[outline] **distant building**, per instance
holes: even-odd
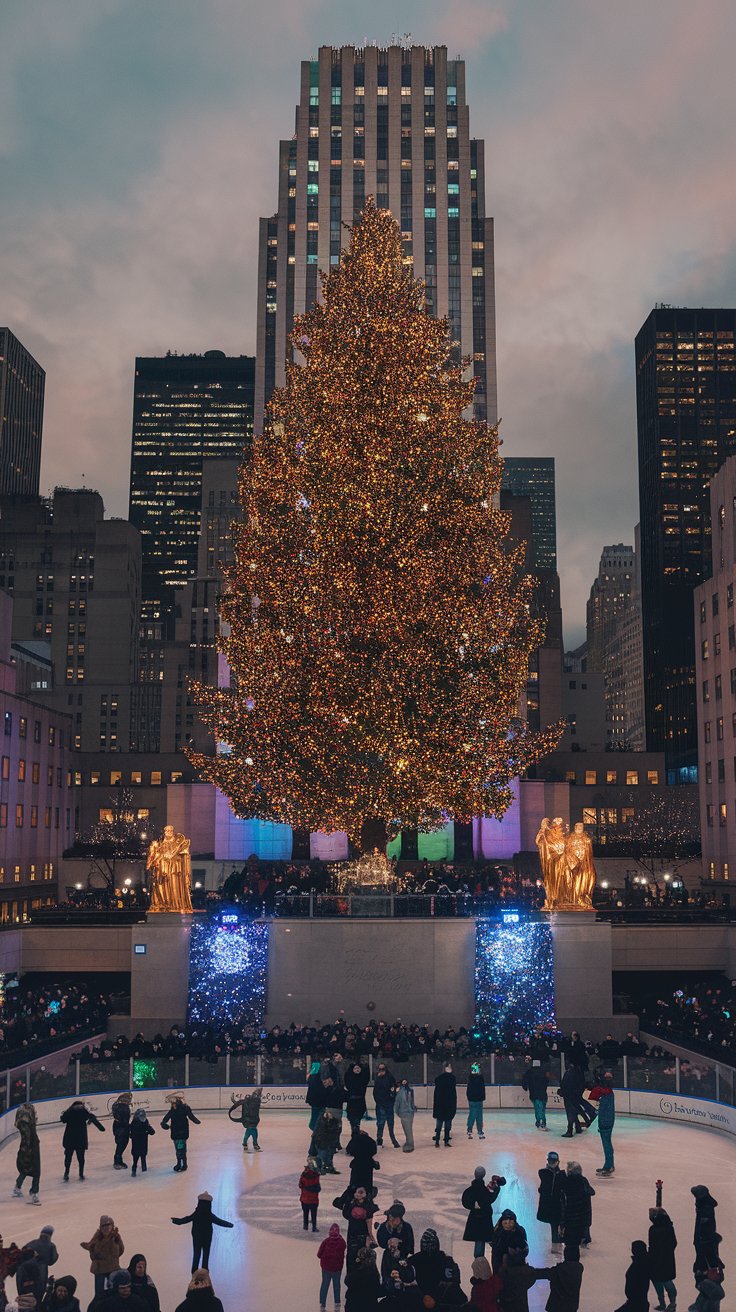
[[[671,780],[695,781],[697,766],[696,690],[692,592],[710,573],[710,508],[707,487],[724,460],[736,450],[736,310],[656,307],[635,338],[641,539],[641,574],[646,732],[647,750],[665,751]]]
[[[122,519],[105,519],[102,498],[93,490],[56,488],[52,499],[0,500],[0,586],[13,596],[12,638],[26,660],[35,658],[51,670],[51,687],[37,689],[33,695],[51,707],[72,717],[72,750],[111,753],[129,750],[131,719],[131,688],[136,682],[141,579],[141,545],[139,531]]]
[[[317,59],[303,61],[294,135],[280,143],[277,213],[260,221],[255,425],[261,431],[265,406],[275,387],[283,386],[294,317],[312,308],[320,296],[319,271],[334,268],[369,195],[375,197],[378,207],[390,209],[401,227],[406,267],[425,281],[428,312],[449,319],[455,358],[470,357],[476,381],[475,410],[476,417],[496,420],[496,365],[493,219],[487,217],[484,142],[471,138],[463,59],[448,59],[447,47],[396,46],[320,47]]]
[[[533,554],[529,563],[531,569],[557,571],[555,468],[555,459],[547,457],[505,457],[503,461],[501,485],[501,490],[517,496],[527,496],[530,502],[533,539]]]
[[[577,752],[601,752],[605,750],[609,740],[605,706],[604,681],[603,675],[595,671],[580,671],[572,667],[566,659],[562,679],[562,716],[566,723],[559,750]],[[535,772],[537,777],[542,777],[539,765]]]
[[[622,543],[603,548],[597,576],[591,588],[586,614],[585,670],[589,673],[595,671],[604,675],[604,695],[608,744],[617,749],[643,750],[645,745],[643,717],[643,662],[638,554],[634,547]]]
[[[512,541],[526,543],[526,566],[538,581],[535,591],[535,613],[546,625],[543,645],[530,655],[525,697],[527,723],[531,729],[537,730],[560,720],[562,713],[562,680],[563,656],[562,618],[559,577],[555,569],[540,568],[534,563],[538,555],[534,516],[534,505],[530,494],[518,494],[501,489],[500,506],[510,517],[509,537]]]
[[[34,496],[39,494],[45,381],[45,372],[13,333],[7,327],[0,327],[0,495]]]
[[[73,840],[75,817],[70,770],[71,715],[59,713],[45,702],[23,692],[17,657],[11,646],[13,601],[7,592],[0,591],[0,924],[5,925],[20,920],[32,910],[57,901],[60,857]]]
[[[203,468],[208,457],[241,462],[250,451],[253,429],[254,358],[246,356],[229,357],[220,351],[209,351],[202,355],[175,355],[136,359],[133,419],[129,519],[141,532],[143,555],[143,622],[159,626],[159,638],[166,634],[166,621],[173,615],[173,592],[195,576],[199,543]]]
[[[711,481],[709,516],[712,526],[710,578],[694,591],[695,668],[698,732],[698,772],[704,877],[711,880],[728,881],[736,880],[736,609],[734,605],[734,592],[736,585],[736,456],[731,456]]]

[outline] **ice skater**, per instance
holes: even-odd
[[[15,1127],[19,1131],[20,1141],[16,1161],[16,1167],[18,1174],[13,1192],[13,1197],[21,1197],[23,1184],[26,1177],[30,1177],[31,1181],[28,1203],[40,1205],[39,1190],[41,1169],[40,1148],[35,1107],[30,1103],[24,1103],[18,1108],[15,1118]]]
[[[198,1195],[197,1206],[192,1214],[179,1218],[171,1217],[172,1222],[177,1225],[191,1224],[193,1252],[192,1273],[201,1268],[208,1270],[210,1250],[212,1241],[214,1225],[226,1228],[233,1228],[233,1223],[216,1216],[212,1210],[212,1196],[206,1191]]]
[[[147,1173],[147,1167],[148,1138],[154,1135],[155,1131],[148,1120],[145,1110],[139,1107],[135,1111],[130,1126],[130,1136],[132,1163],[131,1176],[135,1177],[137,1173],[137,1168],[140,1163],[142,1173]]]
[[[127,1147],[130,1140],[130,1129],[132,1093],[128,1092],[121,1092],[111,1108],[113,1121],[112,1130],[115,1145],[113,1166],[115,1170],[127,1169],[127,1164],[123,1159],[123,1153]]]
[[[189,1122],[199,1125],[200,1121],[194,1114],[181,1093],[176,1093],[171,1099],[171,1106],[161,1122],[161,1128],[170,1129],[170,1135],[175,1147],[176,1161],[173,1170],[177,1172],[186,1171],[188,1167],[187,1158],[187,1145],[189,1134]]]
[[[242,1142],[243,1149],[246,1150],[252,1138],[254,1151],[261,1151],[258,1139],[258,1126],[260,1122],[260,1113],[263,1091],[262,1087],[257,1087],[250,1093],[239,1099],[231,1093],[231,1106],[228,1110],[228,1116],[233,1121],[239,1121],[245,1130]]]
[[[81,1100],[76,1100],[61,1115],[60,1120],[65,1127],[62,1143],[64,1151],[64,1182],[69,1182],[69,1172],[72,1160],[75,1154],[79,1165],[79,1179],[84,1180],[85,1157],[88,1146],[88,1125],[93,1123],[100,1132],[105,1132],[106,1129]]]

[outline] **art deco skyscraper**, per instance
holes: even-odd
[[[278,211],[260,222],[255,429],[261,430],[265,405],[275,387],[283,385],[293,317],[311,307],[319,297],[319,271],[336,266],[352,225],[370,194],[399,221],[404,241],[404,260],[426,284],[427,311],[450,320],[455,355],[471,357],[476,381],[475,416],[496,419],[496,362],[493,219],[486,217],[484,143],[470,138],[464,60],[448,60],[446,47],[394,46],[322,47],[316,60],[303,61],[294,139],[280,142]]]

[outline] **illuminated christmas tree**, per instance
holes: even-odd
[[[475,385],[450,363],[449,325],[425,314],[423,288],[403,264],[399,229],[392,217],[369,202],[335,271],[322,279],[323,303],[297,320],[293,343],[305,362],[289,366],[286,387],[273,395],[264,434],[255,439],[252,462],[240,474],[244,521],[235,528],[235,559],[220,612],[230,631],[222,646],[233,675],[229,690],[196,685],[202,716],[225,750],[214,757],[191,754],[201,776],[223,789],[237,815],[280,821],[308,830],[345,830],[357,844],[370,828],[393,835],[404,826],[432,831],[451,819],[503,814],[510,801],[509,780],[555,745],[560,728],[532,734],[517,716],[530,652],[540,643],[540,628],[529,615],[534,581],[523,573],[523,551],[506,540],[507,517],[496,508],[501,472],[497,429],[466,418]]]

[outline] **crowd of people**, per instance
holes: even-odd
[[[579,1312],[584,1271],[580,1253],[592,1242],[593,1202],[597,1192],[574,1157],[564,1165],[552,1149],[538,1170],[536,1219],[548,1229],[553,1261],[544,1265],[531,1264],[529,1236],[512,1208],[502,1206],[506,1178],[478,1165],[457,1200],[457,1215],[464,1216],[463,1241],[472,1246],[472,1275],[466,1287],[455,1255],[445,1250],[434,1227],[418,1234],[401,1199],[379,1205],[380,1155],[384,1147],[414,1152],[414,1096],[410,1080],[384,1060],[378,1062],[374,1082],[375,1135],[365,1125],[369,1071],[365,1058],[336,1054],[312,1067],[305,1098],[309,1114],[304,1166],[294,1180],[305,1232],[324,1234],[317,1247],[320,1310],[325,1311],[329,1294],[339,1308],[344,1278],[346,1312],[444,1312],[465,1308],[486,1312],[528,1312],[528,1292],[537,1282],[548,1282],[547,1312]],[[22,1247],[0,1241],[0,1308],[13,1312],[80,1312],[76,1293],[78,1278],[50,1271],[60,1263],[50,1224]],[[160,1312],[160,1299],[144,1254],[136,1253],[124,1266],[125,1242],[111,1215],[102,1215],[93,1236],[79,1243],[89,1256],[95,1294],[88,1312]],[[632,1242],[630,1264],[623,1279],[625,1300],[617,1312],[648,1312],[651,1286],[657,1298],[657,1312],[676,1308],[676,1237],[672,1221],[659,1200],[650,1211],[648,1237]],[[604,1062],[589,1076],[583,1045],[573,1040],[563,1085],[568,1137],[586,1133],[596,1121],[604,1158],[595,1175],[602,1181],[614,1174],[615,1090]],[[716,1222],[717,1203],[705,1185],[692,1186],[694,1205],[694,1312],[716,1312],[724,1296],[724,1268]],[[215,1214],[210,1193],[204,1191],[189,1214],[170,1218],[175,1226],[190,1226],[192,1244],[191,1281],[177,1312],[222,1312],[208,1271],[214,1226],[231,1229],[234,1223]],[[132,1094],[121,1093],[111,1108],[113,1165],[116,1170],[146,1171],[149,1139],[156,1133],[143,1108],[132,1109]],[[26,1180],[30,1179],[29,1201],[40,1204],[41,1151],[34,1106],[26,1103],[15,1112],[19,1139],[14,1197],[22,1197]],[[84,1179],[89,1127],[105,1134],[106,1128],[80,1099],[62,1111],[65,1183],[75,1162],[80,1180]],[[458,1086],[452,1062],[446,1061],[434,1081],[432,1112],[434,1149],[452,1148],[458,1112]],[[187,1172],[189,1128],[201,1124],[181,1093],[172,1095],[159,1127],[169,1133],[174,1155],[173,1172]],[[243,1129],[243,1152],[260,1152],[262,1089],[256,1088],[239,1098],[233,1095],[227,1115]],[[485,1085],[480,1063],[473,1063],[465,1087],[468,1109],[462,1116],[466,1138],[483,1140]],[[535,1058],[523,1078],[537,1131],[545,1132],[548,1082],[542,1058]],[[349,1177],[335,1198],[322,1197],[325,1177],[341,1175],[333,1160],[341,1148],[349,1164]],[[329,1206],[327,1232],[318,1224],[323,1205]]]
[[[5,984],[0,1013],[0,1069],[11,1068],[68,1042],[81,1032],[93,1033],[105,1029],[111,1010],[110,998],[88,991],[84,984],[47,985],[30,988],[23,984],[10,981]]]
[[[691,985],[684,989],[678,989],[669,997],[654,1000],[641,1008],[641,1024],[665,1036],[669,1036],[672,1042],[690,1043],[715,1049],[728,1050],[722,1055],[726,1061],[736,1065],[736,981],[726,981],[718,982],[709,981]]]

